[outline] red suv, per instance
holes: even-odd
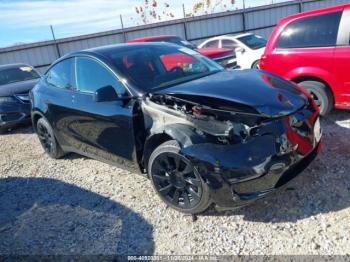
[[[196,51],[205,56],[210,58],[223,66],[223,67],[228,68],[237,69],[237,64],[235,51],[231,49],[221,48],[199,48],[195,45],[177,36],[171,35],[161,35],[159,36],[152,36],[130,40],[129,39],[128,43],[143,42],[166,42],[176,44]],[[176,57],[176,59],[171,59],[174,61],[179,61],[180,57]],[[180,61],[183,62],[185,61]]]
[[[275,73],[289,80],[296,82],[311,93],[320,109],[321,115],[326,115],[333,107],[341,109],[350,109],[350,4],[345,4],[293,15],[285,18],[279,21],[269,40],[260,64],[261,69]]]

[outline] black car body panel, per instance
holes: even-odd
[[[0,85],[0,128],[4,129],[9,128],[13,126],[18,124],[30,122],[30,108],[29,91],[38,83],[39,79],[37,78],[35,79],[25,80],[2,85]],[[0,66],[0,73],[2,70],[15,69],[22,67],[30,67],[24,64],[16,64],[12,65]]]
[[[291,83],[271,74],[256,70],[237,72],[220,72],[195,80],[165,88],[146,91],[133,86],[130,82],[126,81],[106,55],[110,51],[122,52],[125,46],[115,46],[81,52],[67,56],[56,63],[75,57],[89,57],[107,66],[121,81],[129,94],[114,101],[96,103],[94,94],[88,94],[77,91],[74,87],[70,89],[53,87],[48,84],[44,77],[32,91],[31,97],[33,106],[32,115],[33,125],[42,116],[46,118],[52,126],[57,140],[65,151],[72,151],[113,164],[122,165],[132,171],[138,170],[142,174],[146,174],[147,166],[150,155],[155,148],[163,142],[172,139],[177,141],[181,148],[181,154],[191,161],[209,187],[212,199],[218,208],[231,208],[241,206],[266,195],[281,187],[298,174],[308,165],[321,149],[321,131],[318,118],[319,112],[311,98]]]
[[[244,70],[240,71],[225,71],[189,82],[165,89],[158,92],[161,94],[173,95],[177,97],[199,102],[203,104],[206,100],[210,99],[210,105],[217,104],[223,109],[226,101],[228,110],[235,107],[244,106],[247,112],[249,106],[258,113],[268,117],[277,117],[283,115],[287,115],[303,107],[307,99],[304,94],[297,89],[293,84],[283,79],[266,72],[254,70]]]

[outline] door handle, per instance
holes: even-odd
[[[76,102],[75,101],[75,95],[72,95],[71,99],[72,97],[72,103]]]

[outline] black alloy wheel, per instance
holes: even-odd
[[[47,154],[51,157],[56,159],[59,158],[65,154],[57,142],[52,129],[50,125],[44,118],[40,118],[37,123],[37,127],[36,128],[37,134],[42,146]]]
[[[178,153],[179,149],[175,141],[169,141],[156,149],[152,154],[150,158],[150,176],[154,187],[162,199],[164,201],[170,206],[180,211],[187,213],[198,213],[204,211],[209,205],[209,195],[207,185],[204,183],[199,174],[190,161],[180,154]]]

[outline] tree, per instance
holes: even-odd
[[[167,19],[171,19],[175,17],[173,13],[170,10],[170,6],[167,2],[163,2],[155,0],[144,0],[143,4],[135,7],[136,14],[138,15],[141,20],[142,24],[146,24],[158,21],[166,20]]]
[[[235,2],[235,0],[200,0],[202,1],[197,1],[193,6],[191,12],[187,13],[186,12],[186,17],[190,17],[199,15],[203,15],[212,14],[218,12],[229,11],[233,9]]]
[[[164,1],[158,0],[146,0],[140,5],[135,7],[135,11],[138,16],[143,24],[172,19],[176,16],[174,14],[171,10],[171,7],[169,3]],[[193,5],[190,12],[185,14],[186,17],[188,17],[200,15],[211,14],[216,12],[220,12],[232,10],[236,0],[198,0]],[[133,17],[131,20],[135,20]],[[136,21],[138,24],[140,22]]]

